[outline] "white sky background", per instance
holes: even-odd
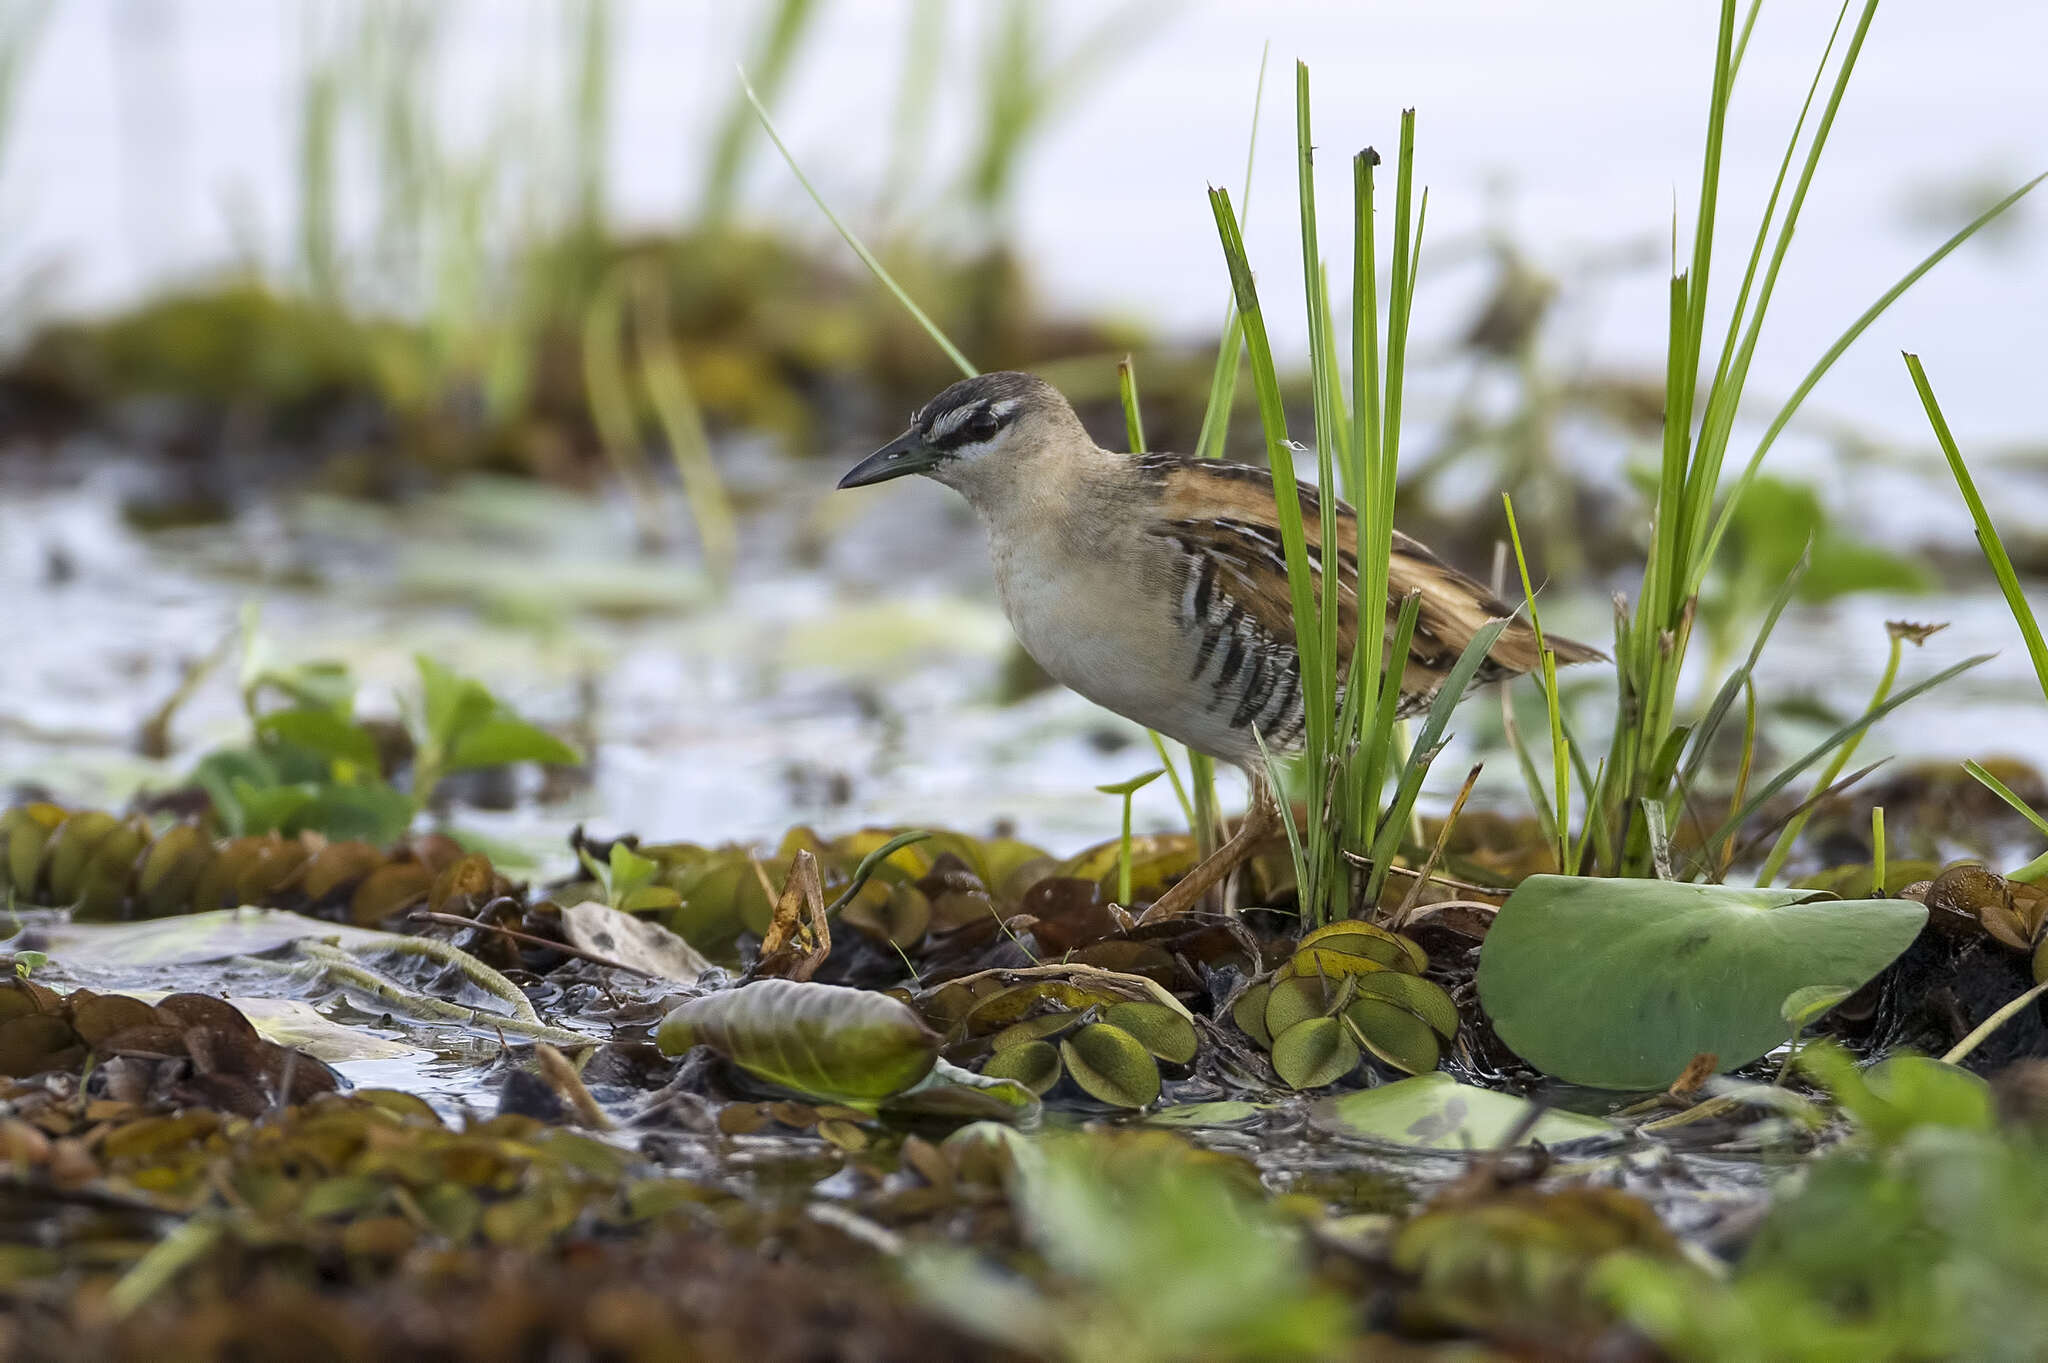
[[[1021,169],[1016,236],[1056,305],[1141,319],[1166,332],[1207,333],[1219,320],[1226,287],[1203,186],[1240,183],[1260,43],[1273,41],[1249,239],[1282,350],[1299,350],[1292,113],[1293,58],[1312,62],[1323,170],[1325,251],[1348,257],[1348,153],[1368,141],[1390,152],[1403,105],[1420,108],[1420,177],[1431,187],[1428,254],[1485,224],[1491,187],[1511,185],[1507,220],[1538,261],[1555,264],[1625,240],[1668,236],[1674,197],[1690,226],[1716,6],[1704,0],[1383,0],[1355,4],[1162,4],[1152,36],[1119,55],[1032,147]],[[98,307],[230,259],[242,233],[284,260],[293,230],[298,77],[308,5],[282,0],[60,0],[22,98],[0,177],[0,273],[55,262],[62,305]],[[1915,192],[1973,181],[2015,183],[2048,167],[2048,8],[2015,0],[1893,0],[1880,11],[1813,192],[1755,369],[1757,392],[1782,392],[1853,315],[1950,230],[1907,212]],[[1882,433],[1921,440],[1922,420],[1896,351],[1918,348],[1963,439],[2039,437],[2044,424],[2035,394],[2048,353],[2048,187],[2013,232],[1949,260],[1866,338],[1815,401]],[[617,8],[611,206],[625,222],[658,226],[683,216],[763,5],[709,0],[628,0]],[[776,113],[828,198],[855,210],[872,200],[887,154],[909,5],[895,0],[827,0]],[[1730,132],[1721,285],[1732,291],[1755,213],[1835,12],[1832,4],[1785,0],[1765,9],[1743,71]],[[510,95],[554,77],[545,49],[563,30],[550,0],[469,0],[452,5],[443,111],[461,127],[481,129]],[[1588,339],[1596,358],[1658,370],[1664,333],[1662,269],[1641,269],[1607,292]],[[970,135],[978,35],[996,6],[957,0],[938,88],[933,181],[951,174]],[[749,212],[824,231],[773,153],[755,159],[745,194]],[[1061,2],[1042,6],[1056,48],[1091,29],[1101,5]],[[1935,220],[1957,225],[1975,208],[1952,202]]]

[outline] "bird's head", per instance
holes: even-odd
[[[913,416],[909,429],[850,469],[837,484],[842,489],[879,483],[910,474],[922,474],[955,488],[980,505],[1023,475],[1026,463],[1057,457],[1079,441],[1081,448],[1094,449],[1072,408],[1058,390],[1037,377],[1021,372],[994,372],[965,379],[948,387]]]

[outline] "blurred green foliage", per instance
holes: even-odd
[[[320,659],[284,667],[271,661],[260,636],[252,636],[240,688],[252,728],[250,743],[210,751],[196,764],[191,780],[207,792],[221,830],[232,836],[310,831],[332,838],[387,844],[402,838],[446,774],[531,761],[572,766],[582,759],[574,748],[513,712],[479,681],[461,676],[422,655],[415,659],[421,684],[406,709],[407,723],[399,735],[365,724],[355,717],[356,685],[345,664]],[[394,739],[409,757],[411,777],[405,790],[391,784]]]
[[[1604,1287],[1620,1312],[1678,1358],[1729,1363],[1811,1363],[1918,1359],[2033,1360],[2048,1352],[2048,1153],[2037,1110],[2001,1127],[1984,1081],[1932,1059],[1902,1055],[1863,1072],[1834,1047],[1820,1043],[1803,1054],[1800,1065],[1823,1081],[1855,1125],[1856,1139],[1795,1176],[1726,1280],[1687,1267],[1628,1260],[1608,1264]]]

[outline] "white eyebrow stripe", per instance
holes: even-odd
[[[959,429],[964,423],[981,409],[981,404],[971,403],[942,414],[934,423],[930,437],[935,440],[943,440]]]
[[[1008,398],[993,403],[989,409],[991,414],[999,419],[1006,418],[1022,405],[1022,398]]]

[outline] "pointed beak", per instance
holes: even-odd
[[[914,430],[905,433],[865,458],[846,473],[836,485],[841,489],[854,488],[883,482],[903,476],[927,471],[939,462],[942,456],[924,444]]]

